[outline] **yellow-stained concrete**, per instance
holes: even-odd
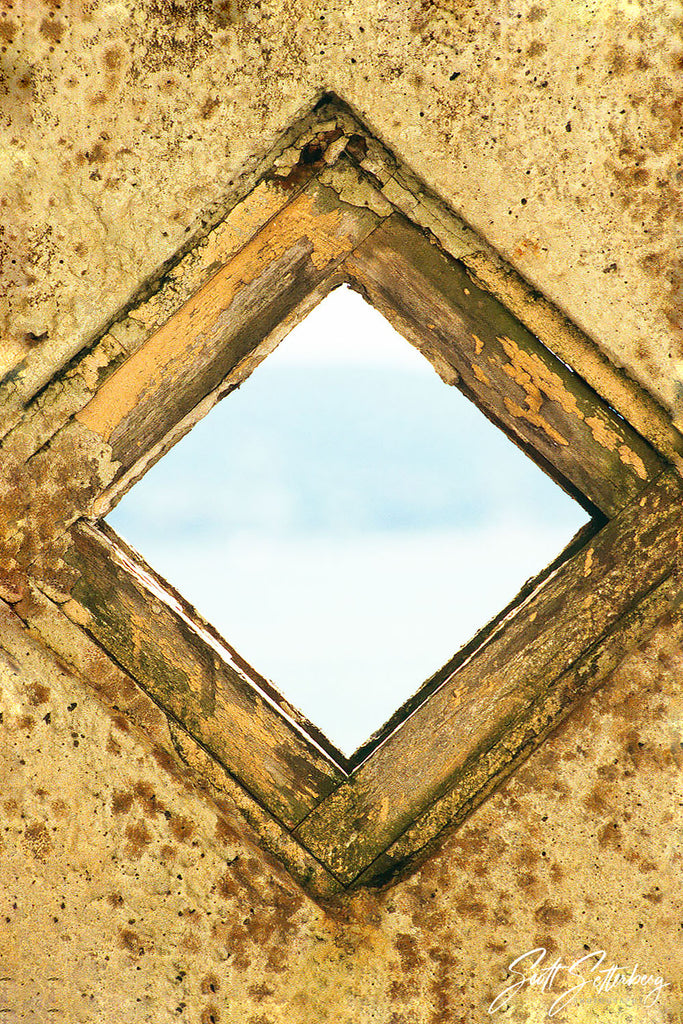
[[[162,715],[133,696],[124,716],[102,682],[101,665],[80,656],[77,676],[3,609],[0,619],[0,1007],[4,1020],[18,1022],[257,1024],[474,1024],[490,1019],[523,1024],[679,1024],[683,1018],[683,692],[683,639],[665,622],[541,749],[411,876],[387,888],[316,904],[258,845],[229,791],[221,803],[189,783],[167,752],[168,727]],[[2,293],[0,372],[17,409],[93,338],[179,249],[213,223],[280,135],[328,89],[343,97],[382,141],[531,282],[592,338],[602,352],[673,410],[683,357],[681,249],[683,6],[676,0],[421,0],[347,0],[333,3],[232,0],[0,0],[0,241]],[[552,993],[527,985],[490,1018],[486,1009],[512,981],[505,968],[535,946],[547,950],[543,967],[605,950],[604,964],[662,978],[667,988],[647,1007],[643,991],[617,984],[607,993],[588,983],[562,1014],[547,1018],[552,1001],[572,984],[558,977]],[[60,539],[22,532],[26,501],[18,471],[3,474],[5,519],[15,519],[3,594],[16,600],[12,558],[23,547],[59,551]],[[94,481],[55,478],[44,459],[39,500],[59,504],[70,485],[89,498]],[[241,224],[238,208],[217,243],[220,254],[241,246],[259,224]],[[106,345],[126,353],[136,324],[113,325]],[[38,443],[50,435],[48,403],[33,413]],[[156,329],[167,317],[152,295],[143,327]],[[264,220],[278,208],[279,192],[262,184]],[[91,463],[99,487],[111,468],[97,451]],[[385,196],[406,194],[381,164]],[[197,261],[198,287],[214,257],[207,249]],[[82,382],[84,397],[99,366],[97,350]]]
[[[502,3],[444,0],[288,4],[278,0],[2,0],[0,33],[4,279],[7,286],[3,372],[22,366],[20,389],[32,391],[102,325],[225,201],[240,175],[326,89],[345,98],[390,147],[615,359],[667,402],[673,402],[672,365],[681,355],[681,104],[683,69],[683,8],[678,0],[522,0]]]
[[[186,1021],[228,1024],[304,1024],[333,1021],[348,1024],[461,1024],[496,1019],[528,1024],[554,1019],[569,1024],[679,1024],[683,973],[681,808],[683,804],[683,653],[678,632],[664,623],[510,780],[409,877],[387,888],[315,902],[261,851],[229,796],[218,806],[186,781],[164,749],[163,715],[145,712],[146,735],[48,654],[5,612],[0,627],[0,681],[2,692],[0,896],[2,985],[0,1006],[13,1005],[14,1021],[44,1022],[55,1007],[62,1021],[96,1024]],[[605,958],[558,974],[551,992],[526,985],[507,1000],[510,1010],[489,1016],[486,1009],[515,980],[506,970],[515,958],[535,948],[546,949],[545,968],[604,950]],[[608,993],[595,989],[605,972],[614,965],[663,979],[665,986],[651,1007],[645,1005],[646,990],[615,984]],[[553,1001],[582,980],[586,983],[561,1016],[546,1017]]]

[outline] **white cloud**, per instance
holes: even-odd
[[[389,324],[381,314],[347,286],[342,286],[331,293],[288,335],[268,361],[272,365],[275,360],[282,365],[349,365],[398,367],[422,374],[434,372],[427,360]]]

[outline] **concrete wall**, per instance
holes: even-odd
[[[471,0],[440,0],[334,3],[226,0],[1,0],[3,161],[6,284],[13,285],[7,322],[17,339],[3,350],[4,369],[28,355],[37,377],[78,348],[201,223],[202,217],[223,198],[250,157],[267,151],[296,115],[308,109],[325,88],[338,92],[398,154],[528,277],[645,384],[670,401],[672,361],[681,357],[680,289],[683,6],[675,0],[595,0],[501,3]]]
[[[596,991],[590,962],[578,969],[579,981],[560,971],[552,994],[524,985],[497,1019],[527,1024],[543,1021],[554,1000],[584,979],[586,986],[556,1019],[574,1024],[680,1022],[683,967],[682,835],[683,779],[683,654],[680,630],[664,622],[603,688],[575,712],[502,788],[408,878],[380,891],[364,891],[328,904],[316,903],[260,851],[233,805],[225,799],[220,808],[185,780],[168,755],[41,649],[7,612],[0,628],[2,820],[0,921],[0,1008],[13,1007],[6,1020],[42,1022],[54,1007],[63,1022],[175,1022],[274,1024],[338,1021],[344,1024],[470,1024],[489,1019],[486,1007],[512,982],[505,970],[515,958],[537,947],[546,948],[545,966],[573,963],[588,952],[606,951],[599,972],[614,965],[661,978],[668,986],[650,1008],[644,1004],[656,985]]]
[[[317,3],[175,0],[0,0],[2,236],[6,306],[0,360],[22,398],[33,394],[227,199],[242,170],[327,88],[343,96],[382,139],[610,355],[666,404],[673,404],[674,365],[681,356],[680,242],[682,6],[674,2],[437,2]],[[599,994],[590,982],[564,1013],[568,1022],[680,1021],[683,938],[682,860],[683,668],[680,628],[665,622],[517,773],[407,880],[327,905],[315,903],[261,852],[229,799],[220,807],[190,783],[160,748],[93,690],[86,666],[76,678],[4,611],[0,627],[2,730],[0,1005],[9,1021],[162,1022],[476,1024],[503,987],[511,959],[538,945],[548,949],[546,964],[604,948],[606,962],[663,978],[670,987],[648,1008],[643,991],[620,986]],[[525,987],[498,1019],[531,1024],[545,1019],[552,997]]]

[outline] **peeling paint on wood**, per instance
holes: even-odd
[[[31,622],[30,576],[62,606],[61,614],[101,643],[179,723],[172,740],[187,762],[215,780],[233,771],[248,791],[297,834],[346,886],[393,871],[451,821],[458,821],[608,668],[615,623],[623,623],[622,636],[638,636],[679,586],[671,571],[671,545],[681,541],[672,517],[659,512],[650,487],[637,509],[660,532],[660,552],[634,527],[630,539],[641,543],[639,569],[626,549],[627,507],[664,468],[660,457],[465,271],[481,262],[483,250],[469,229],[453,233],[424,195],[406,194],[407,177],[358,136],[348,151],[374,172],[362,173],[342,154],[347,140],[337,123],[283,156],[278,172],[255,188],[266,205],[247,201],[203,242],[203,256],[185,256],[168,274],[165,284],[40,394],[4,445],[5,463],[35,482],[57,468],[70,483],[53,503],[34,489],[26,506],[10,506],[4,522],[5,593]],[[348,780],[326,741],[259,680],[183,603],[159,599],[151,570],[84,524],[66,532],[76,518],[103,514],[115,498],[228,390],[238,385],[325,290],[347,277],[423,350],[447,382],[458,384],[566,486],[615,519],[582,554],[567,562],[492,631],[409,717]],[[428,237],[392,212],[392,202],[425,218],[462,254],[463,264],[449,258]],[[471,741],[454,756],[434,720],[457,720]],[[620,538],[618,595],[601,553],[612,529]],[[507,673],[524,671],[513,694],[494,663],[504,659]],[[394,792],[408,765],[414,785],[409,794]],[[395,759],[406,736],[413,736],[413,753]],[[564,624],[561,639],[548,633],[548,622]],[[414,750],[432,745],[427,767]],[[675,484],[667,477],[656,494],[667,496]],[[394,757],[381,788],[382,764]],[[562,605],[574,600],[573,620]]]
[[[379,223],[374,213],[339,203],[334,193],[318,185],[304,191],[258,233],[253,240],[108,379],[90,403],[77,414],[77,419],[109,442],[123,469],[130,467],[150,445],[156,442],[212,388],[217,386],[316,285],[333,272],[341,259]]]
[[[661,472],[664,463],[649,445],[605,405],[570,369],[552,355],[503,306],[474,283],[462,265],[448,257],[400,215],[392,215],[347,259],[346,268],[353,282],[439,369],[445,361],[458,376],[458,385],[533,458],[539,459],[563,482],[607,515],[612,515]]]

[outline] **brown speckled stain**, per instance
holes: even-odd
[[[31,705],[36,706],[47,703],[50,697],[50,691],[49,687],[37,683],[33,683],[28,687],[27,692],[28,698]]]
[[[144,821],[127,825],[125,832],[128,841],[126,845],[126,852],[132,858],[137,858],[141,856],[144,851],[153,841],[153,837]]]
[[[26,827],[24,835],[26,844],[31,853],[37,858],[43,860],[51,853],[52,847],[52,841],[46,825],[41,822],[35,822]]]
[[[111,806],[112,813],[116,815],[126,813],[131,809],[133,802],[133,795],[128,792],[116,792],[112,795]]]
[[[133,793],[141,808],[147,817],[155,818],[161,812],[165,810],[164,806],[158,802],[156,795],[152,786],[146,781],[140,781],[137,782],[133,788]]]
[[[169,828],[176,840],[189,843],[195,831],[195,825],[187,818],[180,816],[175,817],[171,817],[169,821]]]
[[[135,957],[144,955],[145,949],[142,940],[138,934],[129,928],[121,929],[119,940],[120,946]]]
[[[220,990],[220,981],[214,973],[208,973],[202,980],[200,988],[202,993],[206,994],[215,993]]]
[[[61,42],[67,27],[62,20],[54,20],[44,19],[41,23],[39,29],[40,33],[47,39],[56,44]]]
[[[213,1004],[209,1004],[202,1010],[201,1019],[201,1024],[220,1024],[221,1016],[219,1009]]]

